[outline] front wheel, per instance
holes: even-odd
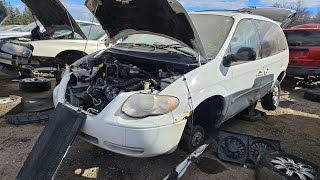
[[[261,99],[261,103],[262,107],[266,110],[276,110],[276,109],[279,105],[280,99],[280,95],[281,89],[280,82],[277,80],[272,88],[270,92]]]
[[[194,151],[196,149],[204,143],[205,135],[205,131],[203,127],[199,125],[196,125],[192,127],[185,127],[188,129],[185,129],[181,138],[180,145],[180,146],[182,149],[187,151],[190,152]]]

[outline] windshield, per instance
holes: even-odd
[[[302,32],[285,32],[285,33],[288,43],[289,46],[320,46],[320,32],[304,32],[300,31]]]
[[[123,44],[142,44],[151,45],[157,47],[165,47],[167,46],[170,51],[175,51],[173,52],[181,53],[189,55],[196,56],[197,53],[192,49],[186,46],[182,45],[178,42],[176,41],[162,36],[150,34],[132,34],[134,35],[129,35],[129,36],[120,40],[118,40],[116,45]],[[171,45],[173,47],[173,45],[181,45],[181,46],[177,48],[170,48]]]
[[[216,15],[206,14],[190,14],[190,17],[199,35],[201,40],[204,47],[204,49],[208,59],[213,59],[216,57],[224,43],[230,31],[234,21],[233,18],[229,17]]]
[[[94,25],[91,27],[92,26],[88,26],[80,27],[83,32],[89,40],[97,40],[105,34],[105,30],[103,30],[101,25]]]
[[[0,31],[9,31],[7,30],[14,31],[18,30],[22,27],[24,26],[16,25],[7,25],[9,26],[4,26],[0,27]]]
[[[78,23],[80,28],[83,32],[87,38],[87,39],[92,40],[97,40],[105,34],[105,30],[103,30],[101,25],[99,25],[88,23],[85,25],[84,26],[83,22],[79,22],[81,23]],[[68,36],[73,31],[67,30],[58,30],[53,33],[53,37],[56,38],[64,36]],[[74,39],[83,39],[79,34],[75,33],[75,35]]]
[[[23,32],[31,32],[37,25],[37,24],[41,27],[43,27],[41,23],[38,21],[36,22],[34,22],[27,25],[23,27],[18,31]]]

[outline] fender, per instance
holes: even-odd
[[[66,40],[60,39],[62,40],[45,40],[33,41],[29,43],[34,47],[33,54],[34,57],[48,57],[53,58],[57,56],[60,52],[65,51],[83,51],[86,49],[85,53],[90,54],[97,51],[98,49],[97,45],[97,41],[93,41],[89,40],[87,43],[87,48],[86,45],[86,40]]]
[[[227,91],[223,86],[219,85],[214,85],[202,90],[197,93],[193,93],[197,95],[192,97],[193,100],[194,110],[204,101],[209,98],[215,96],[221,96],[224,98],[225,102],[223,109],[222,115],[223,114],[224,116],[227,110],[228,104]]]

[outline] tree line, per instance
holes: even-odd
[[[11,24],[20,25],[26,25],[30,23],[34,22],[34,19],[32,14],[30,10],[26,7],[24,8],[22,12],[20,12],[19,8],[15,7],[14,7],[9,3],[5,1],[7,0],[2,0],[4,1],[0,1],[1,4],[5,6],[7,10],[8,16],[4,22],[3,21],[3,25],[13,25]]]
[[[291,9],[296,11],[296,15],[293,20],[293,21],[290,26],[290,27],[302,24],[316,23],[320,23],[320,7],[318,10],[316,14],[314,15],[307,7],[306,9],[305,1],[303,0],[298,0],[294,2],[286,0],[282,0],[273,4],[273,7],[284,8]]]

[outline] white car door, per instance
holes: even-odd
[[[235,115],[249,106],[258,100],[257,96],[259,89],[261,86],[261,79],[264,75],[263,62],[260,57],[260,43],[257,32],[256,28],[253,23],[251,19],[244,19],[239,22],[236,29],[229,46],[229,48],[224,58],[231,58],[232,60],[230,65],[233,76],[230,80],[230,85],[228,90],[230,93],[228,110],[227,114],[227,118],[231,117]]]

